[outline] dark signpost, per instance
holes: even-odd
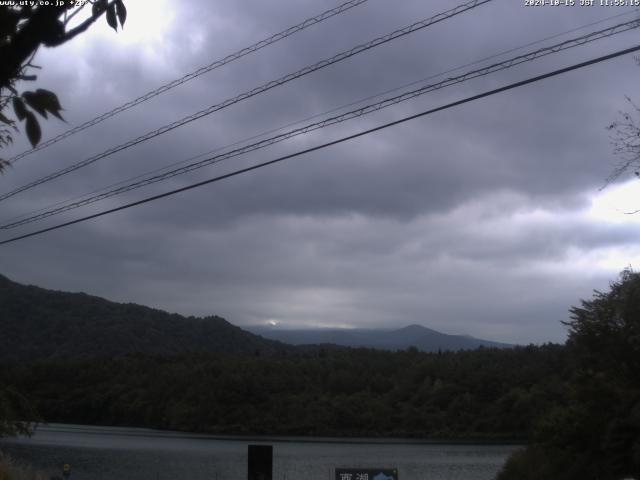
[[[272,480],[273,448],[271,445],[248,445],[248,480]]]
[[[398,474],[397,469],[391,468],[335,468],[335,480],[398,480]]]

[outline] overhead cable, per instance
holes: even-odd
[[[454,67],[442,72],[435,74],[395,87],[359,99],[306,117],[283,125],[260,132],[213,149],[163,166],[110,184],[72,198],[56,202],[48,206],[39,208],[7,218],[4,222],[8,223],[14,220],[22,219],[53,208],[62,205],[99,193],[166,170],[179,165],[183,165],[198,159],[242,144],[308,121],[355,106],[367,101],[387,95],[424,82],[433,79],[458,71],[464,68],[481,64],[487,61],[492,60],[513,52],[519,51],[530,46],[538,45],[547,41],[624,16],[635,15],[635,12],[625,12],[613,15],[537,40],[493,54],[475,61]]]
[[[249,98],[336,63],[368,50],[415,32],[475,8],[493,0],[472,0],[451,9],[392,32],[350,49],[284,76],[266,83],[253,89],[197,112],[124,143],[50,174],[6,193],[0,195],[0,201],[4,200],[24,191],[50,181],[94,163],[101,159],[163,134]]]
[[[517,56],[507,60],[478,69],[406,92],[360,108],[288,131],[272,137],[162,173],[157,174],[77,201],[71,202],[19,220],[6,222],[0,226],[3,230],[14,228],[102,200],[183,174],[284,141],[293,137],[363,116],[434,91],[516,66],[552,54],[625,32],[640,26],[640,21],[634,20],[594,32],[550,46]]]
[[[294,158],[357,138],[412,120],[487,97],[579,69],[640,50],[640,44],[636,46],[621,50],[583,62],[566,67],[510,84],[453,102],[368,129],[358,133],[347,136],[271,160],[179,188],[143,199],[46,228],[0,241],[0,245],[3,245],[46,233],[52,231],[141,205],[229,178]]]
[[[21,153],[9,159],[10,163],[37,152],[79,132],[96,125],[103,121],[142,103],[213,70],[223,66],[275,43],[332,17],[347,11],[370,0],[350,0],[334,8],[313,17],[308,18],[302,22],[224,57],[157,88],[137,98],[115,108],[39,144],[34,148]]]

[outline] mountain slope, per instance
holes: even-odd
[[[413,346],[422,351],[429,352],[475,349],[481,346],[487,347],[508,348],[512,345],[460,335],[449,335],[418,325],[411,325],[397,330],[371,329],[309,329],[289,330],[270,327],[251,327],[247,330],[269,339],[276,340],[294,345],[330,343],[342,346],[359,347],[369,347],[390,350],[401,350]]]
[[[82,293],[69,293],[22,285],[0,276],[0,360],[28,360],[40,358],[121,356],[130,353],[165,354],[216,352],[273,353],[291,348],[277,342],[259,337],[232,325],[221,317],[214,316],[202,318],[188,317],[134,304],[120,304]]]

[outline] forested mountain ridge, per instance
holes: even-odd
[[[448,335],[415,324],[396,330],[354,329],[292,330],[276,330],[263,327],[254,327],[246,331],[217,316],[210,316],[202,318],[188,317],[132,303],[118,303],[83,293],[72,293],[19,284],[0,275],[0,360],[16,361],[53,358],[111,357],[135,353],[169,355],[192,353],[271,353],[296,349],[289,345],[331,344],[346,347],[368,347],[389,350],[402,350],[414,345],[419,350],[427,352],[474,349],[480,346],[504,348],[510,345],[459,335]]]
[[[34,361],[0,361],[0,423],[8,435],[30,430],[23,420],[110,425],[145,426],[177,430],[222,433],[342,436],[377,436],[506,441],[511,439],[528,440],[528,446],[509,457],[498,480],[616,480],[640,477],[640,314],[640,275],[627,268],[606,292],[595,291],[592,298],[569,310],[567,344],[518,347],[507,349],[481,348],[471,351],[424,353],[414,348],[398,351],[338,347],[331,345],[294,348],[272,343],[283,348],[265,356],[262,350],[169,355],[137,353],[109,358],[61,358],[53,356]],[[22,318],[13,310],[25,308],[46,327],[52,303],[67,301],[68,294],[17,285],[4,278],[0,278],[1,351],[25,340],[16,337]],[[190,319],[138,306],[117,304],[124,314],[145,312],[151,317],[158,313],[168,323],[208,319]],[[82,295],[84,310],[73,311],[71,324],[112,302]],[[13,312],[12,333],[7,330],[6,312]],[[39,342],[52,329],[37,334]],[[250,335],[236,328],[239,338]],[[215,324],[228,325],[221,318]]]
[[[0,275],[0,361],[17,361],[60,358],[112,357],[135,353],[170,355],[189,353],[272,353],[291,349],[292,347],[247,332],[217,316],[200,318],[183,316],[131,303],[125,304],[113,302],[83,293],[71,293],[44,289],[39,287],[22,285]]]
[[[445,334],[420,325],[410,325],[399,329],[333,329],[329,328],[309,329],[281,329],[277,327],[264,327],[260,326],[248,327],[247,330],[266,338],[294,345],[315,344],[333,344],[341,346],[374,348],[388,350],[402,350],[412,346],[423,352],[452,351],[474,349],[481,347],[510,348],[514,345],[485,340],[469,336]]]
[[[242,354],[210,354],[167,356],[132,355],[109,359],[49,360],[0,366],[0,384],[12,385],[31,400],[45,422],[132,426],[224,434],[251,434],[362,437],[410,437],[439,439],[522,440],[527,438],[534,420],[544,412],[563,401],[566,358],[564,347],[557,345],[512,348],[436,353],[424,353],[411,349],[395,352],[371,349],[319,349],[275,354],[268,357]]]

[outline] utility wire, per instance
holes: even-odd
[[[369,114],[399,103],[412,99],[427,93],[516,66],[542,57],[631,30],[640,26],[640,21],[634,20],[594,32],[547,47],[517,56],[510,59],[475,70],[406,92],[363,107],[304,126],[251,144],[162,173],[89,197],[54,208],[11,222],[0,225],[0,229],[4,230],[17,227],[77,208],[91,204],[104,199],[149,185],[213,164],[278,143],[287,139]]]
[[[4,200],[24,191],[89,165],[101,159],[168,132],[179,127],[254,96],[331,65],[378,46],[420,30],[477,7],[493,0],[472,0],[456,7],[387,34],[323,60],[248,91],[190,115],[117,146],[60,170],[6,193],[0,195],[0,201]]]
[[[538,45],[547,41],[615,19],[625,16],[634,15],[640,21],[640,16],[633,12],[624,12],[619,14],[613,15],[534,41],[488,56],[478,60],[454,67],[445,71],[422,78],[360,99],[286,124],[281,126],[263,131],[202,153],[176,162],[172,162],[161,167],[121,180],[74,197],[56,202],[48,206],[39,208],[7,218],[6,223],[32,216],[59,206],[70,203],[113,188],[177,166],[185,164],[206,156],[285,129],[305,122],[326,115],[348,108],[387,94],[396,92],[417,84],[455,72],[467,67],[478,65],[490,60],[496,59],[509,53],[515,52],[534,45]],[[0,224],[0,229],[5,228]]]
[[[364,3],[369,0],[350,0],[334,8],[313,17],[308,18],[304,21],[260,41],[224,57],[157,88],[143,95],[64,132],[34,147],[11,158],[8,162],[14,162],[33,153],[46,148],[62,140],[142,103],[213,70],[223,66],[308,28],[334,16],[338,15]]]
[[[84,194],[24,213],[6,219],[5,224],[0,225],[0,229],[8,228],[7,223],[37,214],[61,205],[67,204],[113,188],[177,166],[185,164],[206,156],[285,129],[305,122],[326,115],[348,108],[387,94],[396,92],[417,84],[455,72],[467,67],[478,65],[485,62],[534,45],[538,45],[547,41],[624,16],[635,15],[637,12],[625,12],[610,16],[531,42],[479,59],[415,81],[392,88],[331,109],[323,112],[318,113],[290,123],[252,135],[225,145],[179,161],[170,163],[162,167],[115,182],[104,187],[98,188]],[[640,16],[636,15],[636,19],[640,21]]]
[[[265,162],[238,170],[143,199],[90,215],[1,241],[0,246],[31,237],[120,211],[167,197],[255,170],[322,149],[357,138],[412,120],[513,89],[605,61],[640,50],[640,44],[636,46],[619,51],[533,77],[453,102],[387,123],[347,136]]]

